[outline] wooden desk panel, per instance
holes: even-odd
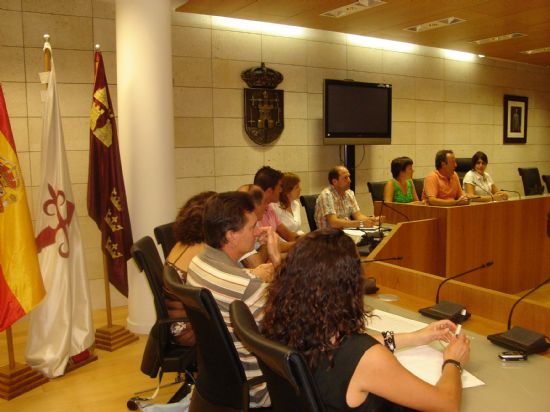
[[[467,275],[460,280],[476,285],[508,293],[515,293],[532,287],[550,276],[550,239],[546,233],[546,221],[550,205],[550,195],[528,197],[523,199],[489,203],[474,203],[468,206],[448,207],[432,207],[419,204],[401,204],[393,203],[389,206],[403,213],[412,221],[433,218],[438,220],[437,229],[425,224],[408,228],[404,225],[389,236],[396,238],[386,243],[394,254],[405,254],[405,250],[422,256],[401,264],[403,266],[448,277],[477,266],[491,260],[495,263],[492,267]],[[437,241],[441,246],[435,247],[433,242],[411,242],[411,232],[424,239],[421,230],[429,230],[431,234],[437,233]],[[404,222],[404,218],[385,206],[382,212],[391,223]],[[443,264],[439,261],[441,257],[431,265],[426,265],[426,259],[430,256],[434,259],[434,253],[441,253],[441,247],[444,251]],[[380,202],[375,202],[375,212],[380,213]],[[382,250],[383,244],[376,248]],[[409,223],[417,225],[418,221]]]

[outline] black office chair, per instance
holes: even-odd
[[[195,348],[182,346],[174,344],[171,339],[170,325],[176,321],[183,321],[188,319],[169,318],[163,294],[163,265],[156,246],[151,237],[145,236],[133,244],[131,248],[131,254],[140,271],[144,272],[153,295],[157,320],[150,332],[141,363],[141,371],[152,378],[159,376],[159,385],[164,372],[177,372],[176,380],[171,384],[181,384],[181,386],[168,402],[170,403],[179,401],[189,393],[191,377],[194,370],[195,354]],[[128,400],[128,407],[134,410],[132,402],[138,401],[144,398],[137,397]],[[139,391],[142,393],[147,391]]]
[[[544,182],[546,186],[547,192],[550,193],[550,175],[542,175],[542,179]]]
[[[165,260],[176,243],[177,243],[173,232],[173,228],[174,222],[170,222],[156,227],[154,229],[154,235],[156,240],[159,245],[160,243],[163,253]]]
[[[230,317],[235,333],[246,348],[258,358],[259,365],[266,380],[274,412],[321,412],[325,411],[319,392],[304,358],[300,353],[276,342],[270,340],[261,335],[250,311],[246,304],[238,299],[230,304]]]
[[[317,226],[315,220],[315,208],[317,199],[319,195],[315,194],[313,195],[304,195],[300,196],[300,201],[302,205],[305,209],[308,222],[311,231],[317,230]]]
[[[422,198],[423,189],[424,183],[424,179],[420,179],[416,178],[418,179],[413,179],[413,183],[415,187],[416,192],[419,199],[420,201]]]
[[[386,182],[367,182],[368,189],[371,194],[373,202],[376,201],[383,201],[384,199],[384,189]]]
[[[455,171],[457,174],[459,178],[462,187],[463,179],[466,173],[472,169],[472,162],[471,158],[456,158],[456,161],[457,165]]]
[[[198,375],[195,384],[195,390],[191,399],[190,412],[202,412],[271,411],[271,408],[249,408],[249,387],[264,382],[264,378],[260,376],[247,381],[243,367],[234,344],[217,304],[209,290],[204,288],[198,288],[178,282],[169,281],[168,286],[183,303],[195,334],[196,342]]]
[[[538,195],[542,194],[544,190],[541,180],[539,171],[537,167],[533,168],[517,168],[522,180],[525,196]]]

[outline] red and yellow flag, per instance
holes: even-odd
[[[12,133],[2,89],[0,84],[0,331],[4,330],[35,307],[45,297],[45,292],[39,266],[36,247],[23,178],[18,160],[15,144]]]
[[[95,80],[90,119],[90,139],[88,192],[87,203],[89,216],[95,221],[102,234],[102,248],[106,259],[110,282],[124,295],[128,297],[127,261],[131,256],[130,251],[133,241],[118,143],[117,131],[115,117],[109,91],[101,52],[97,51],[95,55]]]

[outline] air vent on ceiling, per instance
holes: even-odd
[[[408,27],[403,30],[414,32],[421,32],[446,27],[467,21],[457,17],[452,16],[434,21]]]
[[[529,50],[521,51],[522,54],[527,54],[529,55],[534,54],[545,53],[550,52],[550,47],[542,47],[544,48],[540,48]]]
[[[515,33],[511,33],[482,39],[472,41],[469,43],[480,45],[497,42],[528,36],[526,34],[517,32],[513,32]]]
[[[386,3],[386,1],[380,0],[360,0],[352,3],[326,12],[320,15],[326,17],[339,18],[344,17],[349,15],[369,9],[378,6],[382,5]]]

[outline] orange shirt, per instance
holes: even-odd
[[[437,169],[425,177],[424,182],[424,187],[422,195],[422,200],[427,200],[429,196],[441,199],[447,199],[456,200],[463,194],[458,176],[454,171],[450,179],[441,174]]]

